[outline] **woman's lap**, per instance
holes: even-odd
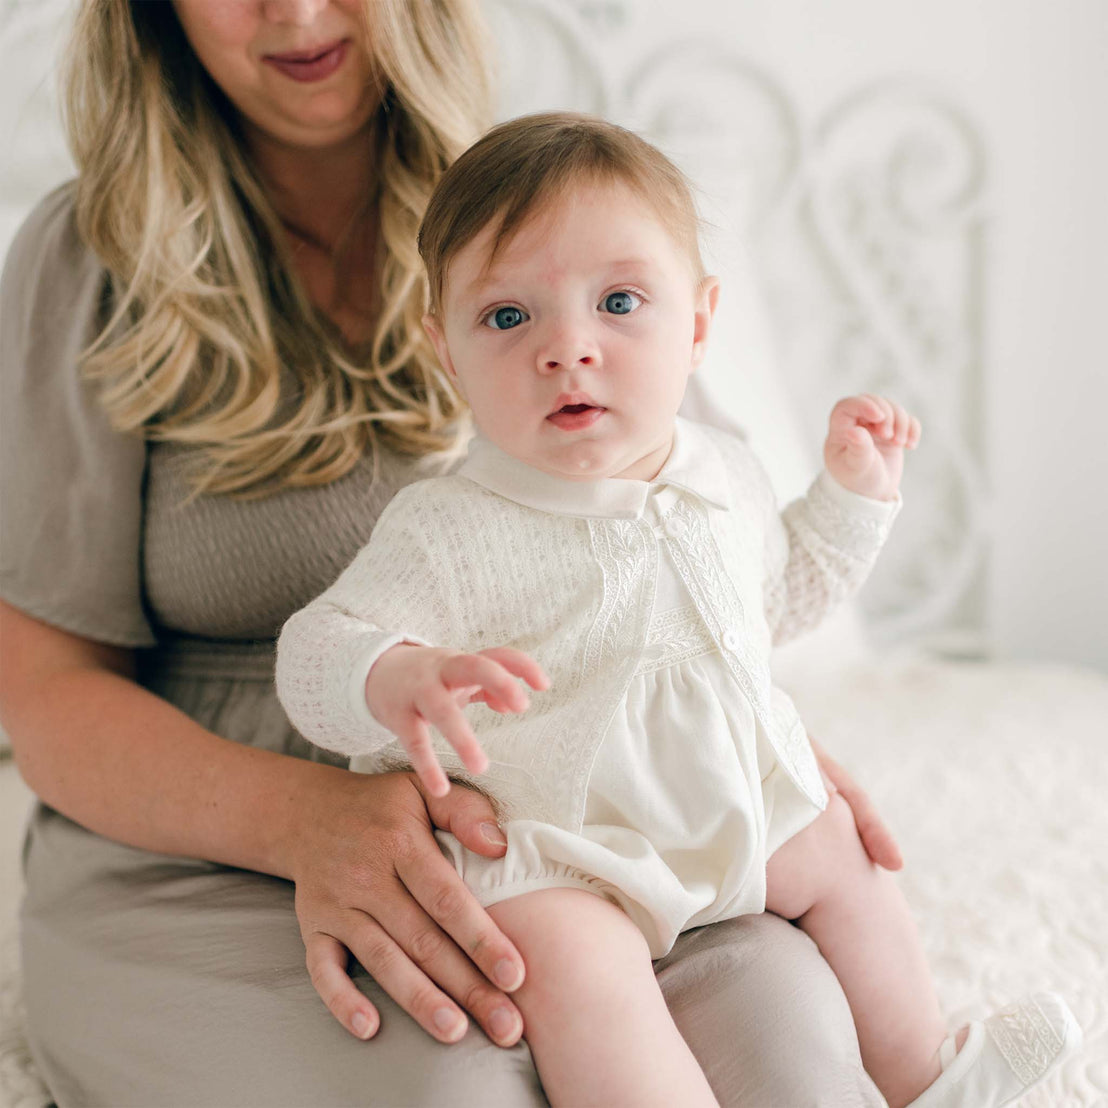
[[[190,860],[155,857],[91,835],[54,813],[40,808],[29,840],[23,930],[25,993],[35,1057],[59,1104],[166,1105],[359,1105],[371,1108],[402,1105],[540,1108],[545,1102],[525,1043],[507,1051],[491,1045],[475,1024],[461,1042],[447,1047],[432,1040],[357,967],[356,980],[382,1012],[382,1026],[373,1041],[357,1042],[331,1018],[308,980],[290,885],[276,879]],[[773,1104],[880,1105],[863,1072],[843,994],[810,940],[782,920],[748,917],[687,933],[656,967],[670,1008],[726,1108]]]
[[[744,916],[684,932],[668,955],[653,964],[672,1016],[699,1062],[723,1108],[884,1108],[885,1102],[863,1068],[852,1018],[842,989],[813,942],[803,932],[773,914]]]

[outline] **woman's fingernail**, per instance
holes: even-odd
[[[355,1035],[361,1039],[365,1039],[369,1037],[372,1027],[371,1021],[363,1012],[356,1012],[352,1019],[352,1028]]]
[[[492,1014],[489,1020],[489,1026],[494,1039],[500,1041],[513,1040],[518,1037],[519,1025],[518,1017],[505,1008],[498,1008]]]
[[[494,977],[497,984],[506,991],[512,991],[522,983],[523,974],[519,966],[511,960],[505,958],[498,961],[494,968]]]
[[[436,1027],[453,1041],[459,1038],[464,1034],[466,1026],[464,1018],[450,1008],[441,1008],[435,1012],[433,1019]]]
[[[480,829],[483,837],[490,843],[497,846],[507,846],[507,841],[498,825],[491,822],[486,822],[481,824]]]

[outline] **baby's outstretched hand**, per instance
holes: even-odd
[[[840,400],[831,411],[829,432],[824,448],[824,464],[833,478],[850,491],[873,499],[890,500],[895,498],[902,474],[904,451],[914,449],[919,443],[921,431],[920,422],[900,405],[883,397],[866,394]]]
[[[366,703],[372,715],[399,738],[412,761],[413,768],[433,797],[446,796],[450,784],[434,753],[428,724],[434,725],[457,752],[470,773],[484,773],[489,763],[461,708],[479,700],[497,712],[522,712],[529,706],[529,698],[516,679],[523,678],[533,689],[544,690],[550,683],[539,664],[522,652],[506,647],[492,648],[469,654],[442,648],[400,643],[385,651],[371,668],[365,684]]]

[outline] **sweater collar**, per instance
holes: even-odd
[[[672,451],[659,473],[652,481],[618,478],[604,478],[593,481],[573,481],[546,473],[509,455],[478,433],[471,442],[468,455],[456,472],[493,492],[524,506],[554,514],[588,517],[637,519],[642,516],[651,492],[668,485],[690,493],[718,508],[730,508],[727,475],[722,457],[707,433],[694,423],[677,416]]]

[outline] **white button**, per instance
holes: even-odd
[[[739,642],[739,637],[737,633],[731,629],[727,629],[722,636],[722,643],[725,649],[732,651],[738,650]]]
[[[665,523],[664,528],[666,535],[670,538],[674,540],[680,539],[684,534],[685,530],[685,524],[680,520],[671,516]]]

